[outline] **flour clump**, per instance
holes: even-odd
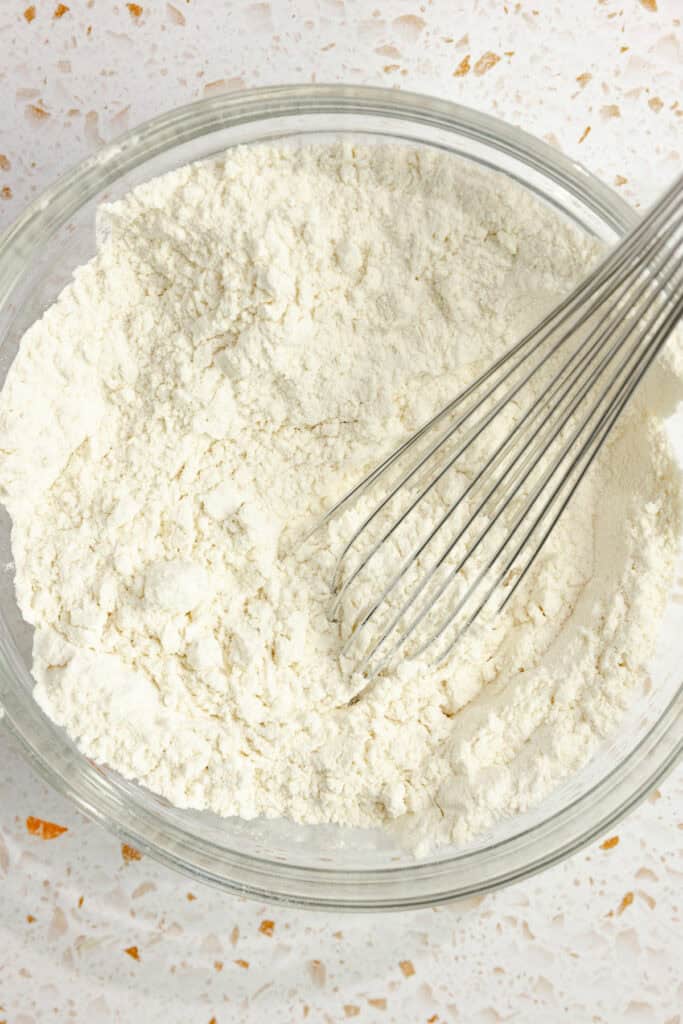
[[[671,579],[679,534],[679,486],[651,386],[638,396],[553,536],[538,567],[494,630],[463,641],[446,665],[403,665],[350,708],[338,628],[326,618],[329,580],[342,533],[338,524],[303,547],[298,540],[325,508],[511,344],[578,281],[599,255],[599,247],[514,183],[443,154],[403,147],[335,145],[237,147],[220,159],[185,167],[145,184],[100,211],[98,252],[25,335],[0,397],[0,496],[12,515],[17,597],[25,619],[34,626],[33,670],[37,702],[86,753],[180,805],[244,817],[285,816],[301,822],[395,828],[415,848],[465,842],[505,816],[529,809],[589,758],[634,698]]]

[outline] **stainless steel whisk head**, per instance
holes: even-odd
[[[683,314],[683,176],[587,278],[540,323],[375,468],[326,513],[319,525],[360,512],[360,524],[354,524],[339,556],[333,580],[332,618],[343,616],[349,631],[343,651],[360,677],[356,700],[397,657],[417,657],[432,649],[437,662],[445,659],[463,634],[489,609],[502,610],[518,590],[635,389]]]

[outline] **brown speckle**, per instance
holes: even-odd
[[[156,885],[153,883],[148,881],[142,883],[134,889],[131,894],[132,898],[136,899],[140,898],[150,892],[156,891]]]
[[[186,895],[186,899],[191,902],[197,900],[198,897],[193,893],[189,891]]]
[[[399,962],[399,966],[405,978],[412,977],[415,973],[415,969],[412,961],[408,960],[404,960]]]
[[[374,1008],[382,1010],[386,1010],[387,1006],[387,1002],[386,998],[382,997],[378,997],[374,998],[368,998],[368,1004]]]
[[[133,945],[124,949],[123,951],[134,960],[139,961],[140,959],[139,951],[137,946]]]
[[[393,23],[396,27],[405,29],[415,36],[419,35],[425,27],[426,23],[424,19],[416,15],[409,14],[396,17]]]
[[[132,18],[136,20],[140,18],[143,12],[142,6],[136,3],[127,3],[126,6]]]
[[[121,854],[125,863],[129,863],[134,861],[138,861],[142,859],[142,854],[133,846],[123,843],[125,844],[121,844]]]
[[[26,917],[26,922],[30,924],[35,922],[36,921],[36,917],[35,916],[31,914],[27,914]]]
[[[243,959],[234,959],[234,963],[241,968],[248,969],[250,965],[249,962]]]
[[[66,916],[61,908],[57,905],[54,909],[48,932],[48,939],[53,940],[63,935],[67,932],[68,926]]]
[[[344,1004],[343,1008],[345,1017],[349,1018],[358,1016],[360,1013],[360,1006],[353,1004]]]
[[[389,44],[385,44],[375,49],[375,51],[378,55],[396,59],[401,57],[401,51],[396,47]]]
[[[314,984],[319,988],[325,987],[326,982],[326,969],[324,963],[319,960],[311,960],[309,963],[309,973]]]
[[[658,9],[657,4],[657,0],[640,0],[641,5],[646,9],[652,12],[657,12]]]
[[[653,97],[648,100],[648,105],[655,113],[659,113],[659,111],[663,108],[664,104],[660,97]]]
[[[591,126],[587,126],[584,130],[578,141],[580,145],[587,137],[590,133],[591,129]]]
[[[601,115],[605,118],[619,118],[621,115],[619,106],[615,104],[610,104],[608,105],[604,105],[601,109]]]
[[[78,900],[77,903],[78,908],[82,908],[82,907],[84,903],[84,897],[81,895]]]
[[[468,53],[461,61],[453,73],[453,77],[462,77],[469,73],[471,67],[470,56]]]
[[[648,893],[642,890],[638,890],[638,895],[646,902],[650,909],[654,909],[656,905],[656,900]]]
[[[233,947],[237,944],[239,937],[239,928],[236,924],[232,929],[230,937],[230,941]]]
[[[84,122],[84,135],[89,144],[94,147],[102,144],[104,140],[101,135],[98,128],[99,116],[98,112],[94,110],[86,111]]]
[[[224,966],[223,961],[217,960],[215,960],[213,965],[215,970],[218,972],[222,972]]]
[[[578,82],[581,88],[583,88],[590,82],[592,78],[592,73],[584,72],[576,77],[576,81]]]
[[[390,64],[383,67],[383,71],[386,73],[392,73],[399,69],[400,65],[396,64]]]
[[[612,837],[607,839],[601,844],[600,848],[604,850],[609,850],[613,848],[619,844],[619,837],[620,836],[616,835]],[[623,179],[624,182],[627,179]],[[614,182],[618,184],[620,182]]]
[[[4,200],[10,200],[12,197],[12,192],[10,186],[4,185],[0,190],[0,197]]]
[[[621,186],[627,183],[628,179],[621,175],[617,174],[614,179],[615,186]],[[603,848],[606,848],[604,844],[603,843]]]
[[[56,7],[53,14],[53,19],[60,19],[69,11],[69,7],[63,3],[59,3]]]
[[[499,55],[491,51],[486,51],[477,61],[474,66],[474,74],[480,76],[486,73],[496,65],[501,59]]]
[[[28,23],[30,23],[35,19],[36,15],[36,9],[34,5],[30,5],[23,11],[23,16]]]
[[[26,114],[27,118],[38,121],[42,121],[48,118],[50,115],[42,106],[35,104],[28,104],[26,108]]]
[[[259,926],[259,932],[271,938],[274,932],[275,925],[274,921],[270,920],[262,920]]]
[[[9,171],[11,167],[10,162],[6,155],[0,153],[0,171]]]
[[[184,15],[180,10],[169,3],[167,3],[167,10],[170,22],[179,26],[183,26],[187,23]]]
[[[205,85],[203,90],[204,94],[223,93],[236,90],[242,90],[246,88],[246,84],[241,77],[233,77],[235,78],[215,80]]]

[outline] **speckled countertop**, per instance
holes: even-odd
[[[681,913],[683,772],[679,771],[609,837],[571,860],[512,889],[437,910],[370,917],[307,913],[219,896],[126,849],[36,779],[0,732],[0,1024],[136,1022],[178,1024],[272,1021],[465,1022],[680,1024],[683,1002]],[[271,83],[315,80],[376,83],[441,95],[499,115],[579,158],[635,205],[646,204],[680,168],[683,139],[683,10],[680,0],[560,0],[441,2],[306,0],[298,3],[183,0],[132,4],[87,0],[19,2],[3,0],[0,9],[0,227],[5,227],[31,197],[98,144],[169,107],[221,91]],[[48,820],[65,829],[49,839],[33,818]]]

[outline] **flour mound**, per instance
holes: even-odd
[[[300,822],[392,827],[422,851],[442,843],[463,843],[504,816],[525,811],[583,763],[614,728],[637,690],[673,571],[679,526],[679,487],[650,386],[637,399],[545,549],[543,563],[516,595],[499,627],[464,641],[438,671],[425,662],[398,670],[350,708],[338,628],[326,618],[329,578],[342,535],[339,523],[303,548],[296,541],[321,512],[551,307],[595,262],[599,248],[512,182],[435,152],[398,147],[326,146],[237,148],[216,161],[186,167],[146,184],[99,212],[99,251],[25,335],[0,399],[0,496],[11,512],[18,601],[34,632],[35,699],[87,754],[181,805],[244,817],[284,815]]]

